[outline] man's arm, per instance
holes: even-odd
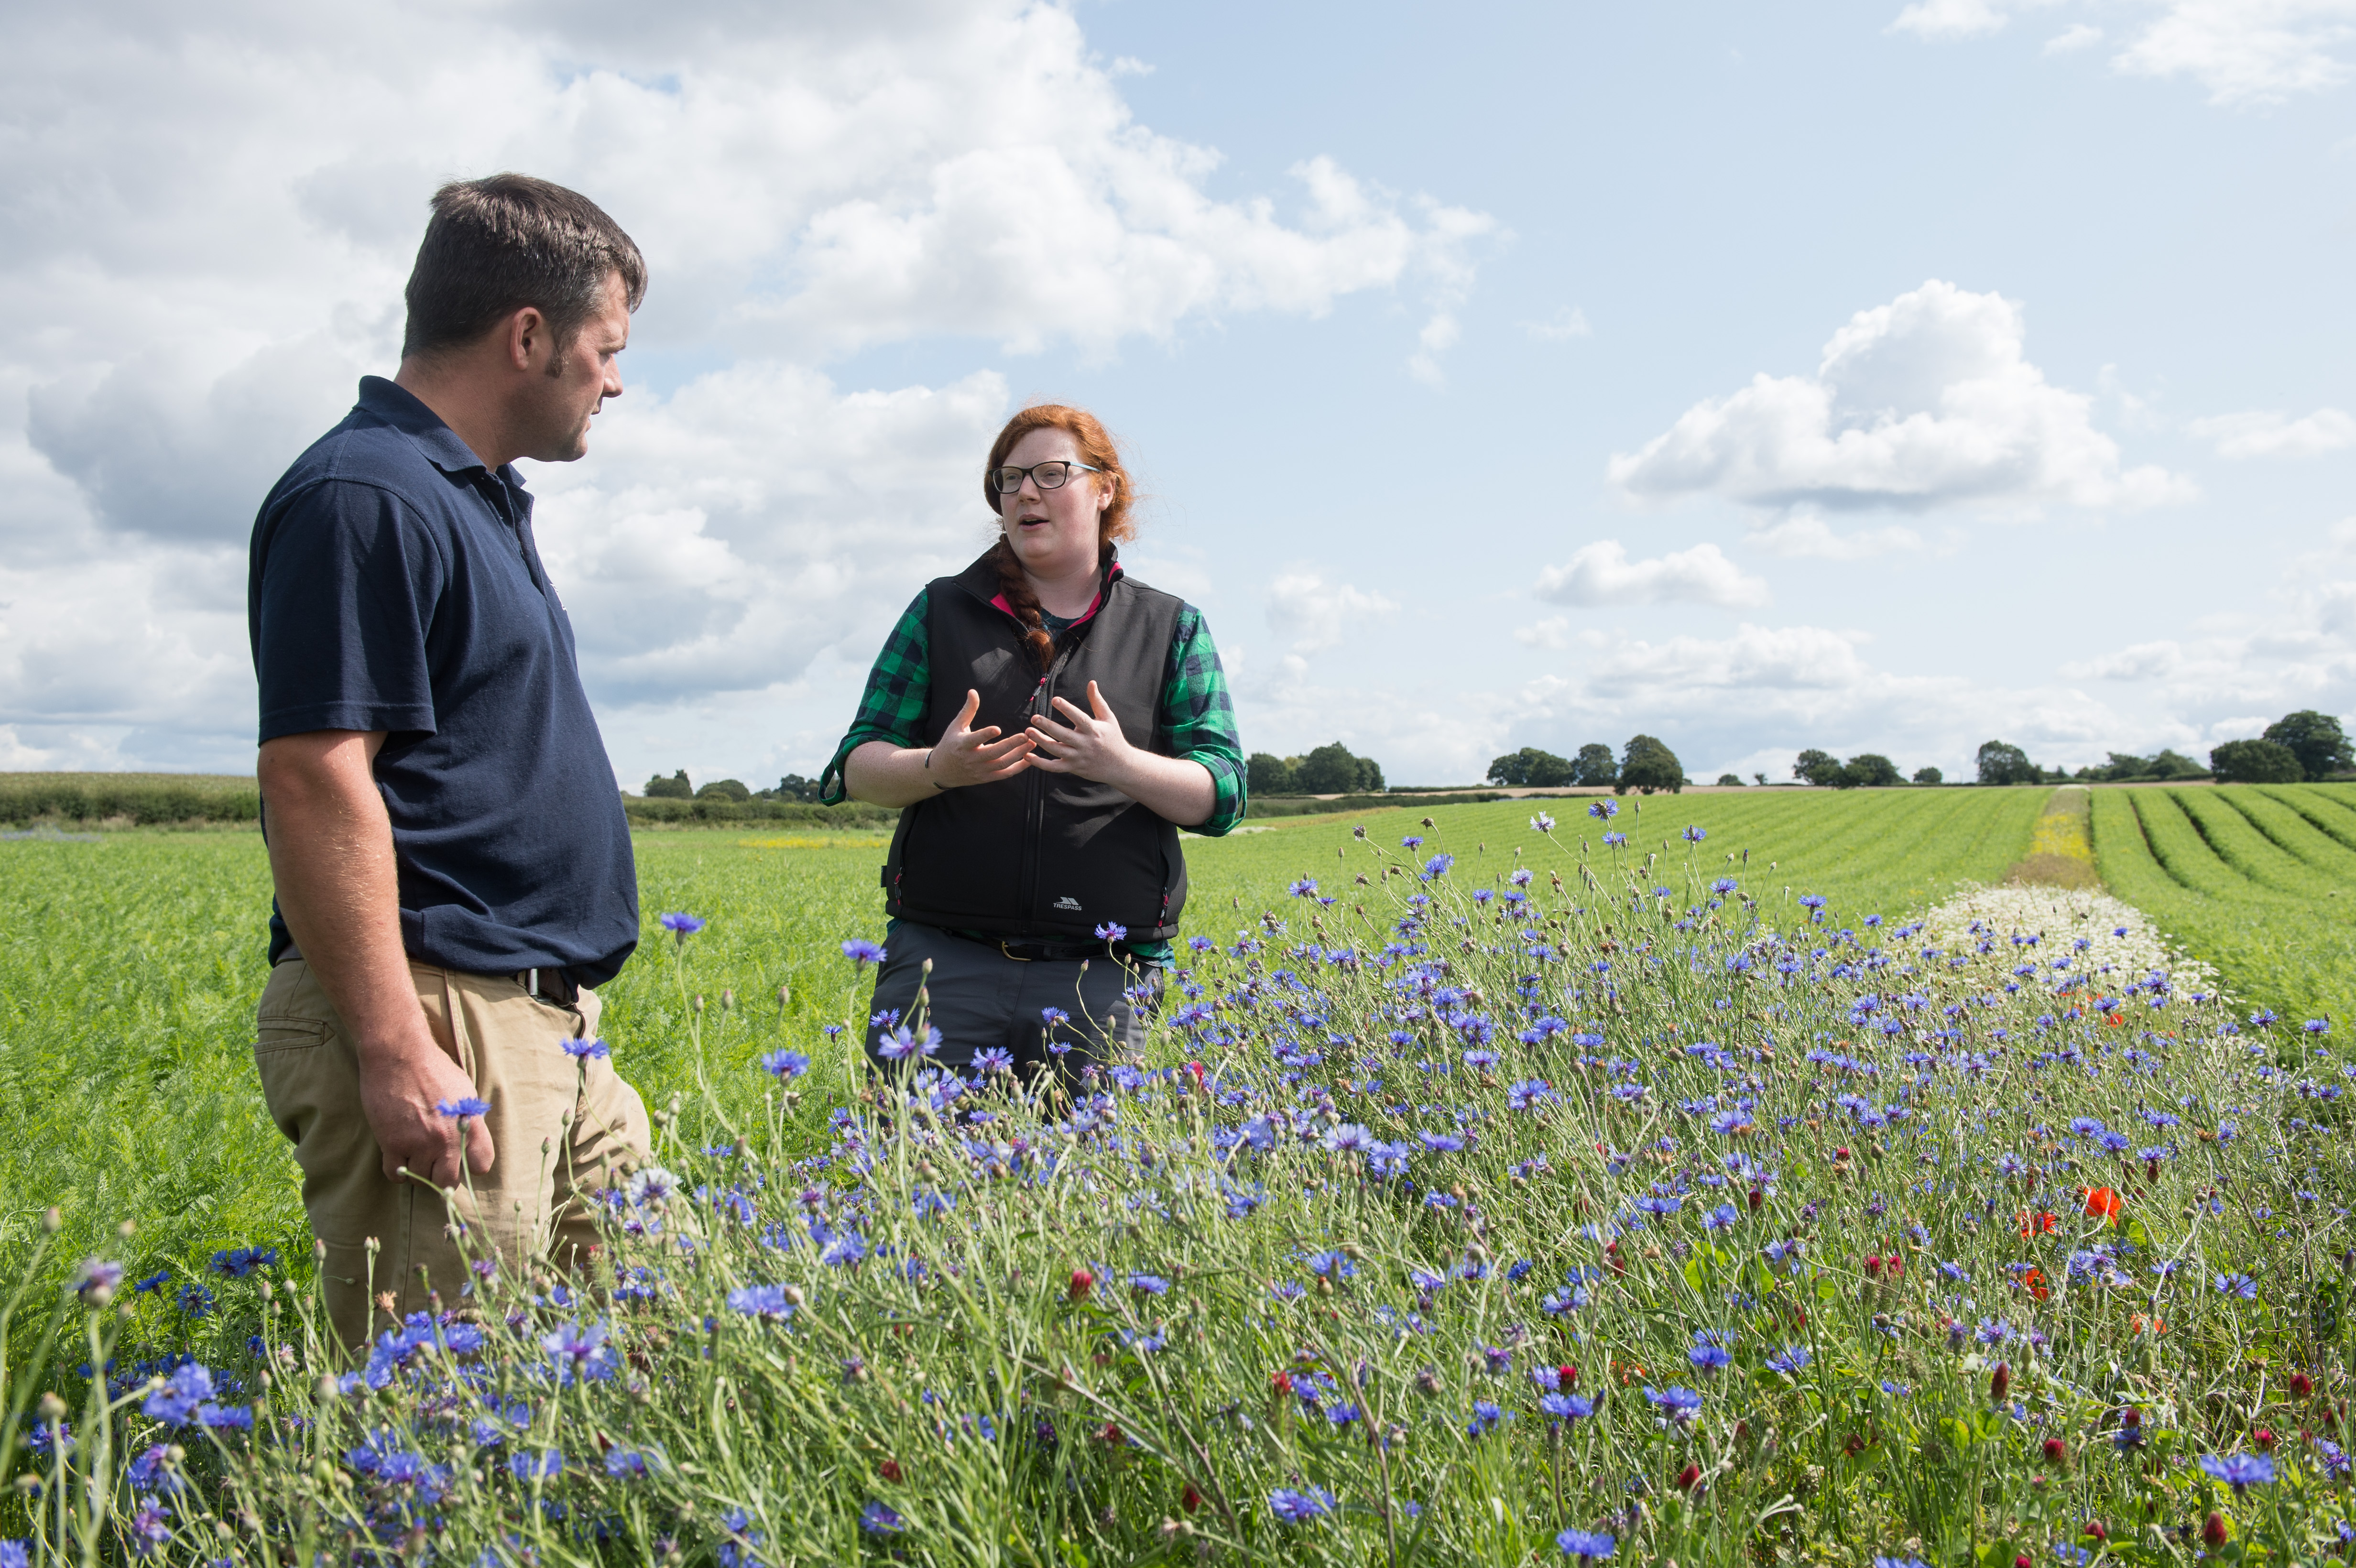
[[[402,1167],[444,1188],[461,1185],[457,1123],[435,1111],[436,1103],[472,1096],[474,1084],[432,1033],[413,986],[401,933],[395,856],[388,816],[371,771],[385,732],[325,730],[274,738],[261,746],[257,773],[266,808],[270,860],[281,914],[356,1043],[364,1112],[380,1147],[385,1175],[396,1180]],[[495,1156],[491,1136],[479,1118],[467,1122],[466,1166],[478,1175],[488,1172]]]

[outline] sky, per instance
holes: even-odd
[[[1246,750],[1287,754],[1338,740],[1404,784],[1476,782],[1499,752],[1659,736],[1696,777],[1788,773],[1798,751],[1873,752],[1962,777],[1991,738],[2063,767],[2170,746],[2195,755],[2300,708],[2356,719],[2356,0],[1830,0],[1804,6],[963,0],[509,4],[8,4],[0,95],[0,768],[252,770],[256,709],[243,601],[252,513],[277,475],[398,359],[402,288],[438,182],[516,168],[588,193],[642,245],[652,283],[585,460],[524,467],[617,779],[815,776],[849,723],[868,664],[910,597],[989,545],[977,475],[1002,420],[1040,397],[1084,404],[1116,432],[1145,496],[1130,570],[1202,607],[1228,669]]]

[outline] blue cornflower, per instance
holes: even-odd
[[[1322,1488],[1312,1487],[1302,1489],[1281,1488],[1271,1490],[1269,1497],[1269,1510],[1285,1522],[1298,1524],[1312,1522],[1331,1513],[1336,1505],[1334,1495]]]
[[[560,1386],[570,1386],[577,1380],[601,1381],[610,1380],[618,1369],[622,1358],[607,1342],[608,1326],[601,1320],[585,1328],[575,1322],[564,1322],[540,1341],[557,1369]]]
[[[2329,1033],[2331,1026],[2328,1018],[2305,1020],[2301,1027],[2306,1033],[2315,1036],[2321,1036]]]
[[[525,1480],[552,1478],[562,1472],[566,1459],[560,1449],[548,1448],[537,1455],[526,1451],[519,1452],[510,1458],[509,1467],[515,1476]]]
[[[1697,826],[1689,826],[1682,830],[1680,837],[1686,841],[1691,843],[1698,843],[1707,837],[1707,830]]]
[[[1812,1358],[1812,1352],[1804,1347],[1786,1346],[1783,1349],[1768,1357],[1765,1362],[1768,1369],[1787,1375],[1794,1376],[1808,1365]]]
[[[462,1120],[478,1118],[486,1115],[490,1107],[482,1098],[469,1095],[454,1100],[438,1101],[435,1107],[438,1114],[445,1117]]]
[[[1094,934],[1098,939],[1110,943],[1116,943],[1125,939],[1128,933],[1127,928],[1116,923],[1108,922],[1098,925],[1094,930]]]
[[[143,1414],[168,1425],[183,1425],[194,1419],[199,1406],[211,1400],[215,1392],[211,1371],[200,1363],[189,1361],[175,1369],[167,1377],[164,1387],[150,1392],[142,1405]]]
[[[672,933],[676,940],[683,946],[686,937],[701,931],[707,923],[701,919],[684,912],[674,912],[662,914],[659,918],[659,925]]]
[[[857,965],[871,964],[881,965],[888,956],[887,949],[878,944],[863,939],[849,939],[841,944],[841,952]]]
[[[582,1060],[610,1059],[610,1047],[604,1039],[595,1037],[563,1037],[559,1042],[567,1055]]]
[[[660,1450],[654,1448],[637,1450],[616,1447],[607,1452],[604,1461],[606,1473],[611,1479],[641,1480],[663,1467],[663,1456]]]
[[[1564,1553],[1586,1561],[1607,1559],[1613,1555],[1616,1548],[1616,1538],[1610,1533],[1566,1529],[1557,1535],[1556,1543]]]
[[[1721,1203],[1703,1218],[1706,1228],[1713,1231],[1726,1229],[1734,1225],[1739,1218],[1739,1212],[1731,1203]]]
[[[1648,1402],[1661,1408],[1675,1419],[1681,1422],[1689,1421],[1698,1413],[1704,1402],[1697,1392],[1681,1386],[1658,1389],[1646,1385],[1643,1391]]]
[[[1162,1296],[1167,1294],[1171,1287],[1168,1279],[1155,1275],[1139,1272],[1130,1274],[1127,1281],[1129,1287],[1134,1292],[1141,1295]]]
[[[976,1053],[971,1063],[972,1070],[980,1074],[1008,1073],[1013,1070],[1014,1062],[1012,1054],[1001,1047],[989,1047]]]
[[[909,1026],[903,1024],[894,1029],[877,1043],[877,1053],[888,1061],[902,1062],[919,1055],[930,1056],[937,1050],[942,1041],[941,1031],[928,1024],[921,1037],[915,1034]]]
[[[1301,878],[1291,883],[1289,890],[1291,896],[1298,897],[1315,897],[1318,891],[1318,886],[1314,879]]]
[[[183,1314],[195,1318],[201,1318],[209,1315],[215,1307],[216,1298],[212,1291],[199,1284],[191,1283],[183,1286],[177,1294],[177,1304]]]
[[[1590,804],[1587,810],[1588,815],[1598,820],[1608,820],[1617,815],[1618,809],[1616,803],[1609,800],[1599,800]]]
[[[1418,848],[1423,844],[1424,840],[1420,836],[1409,835],[1402,838],[1401,843],[1403,848],[1410,849]]]
[[[1555,1420],[1562,1421],[1584,1419],[1593,1414],[1595,1401],[1589,1396],[1554,1392],[1542,1395],[1538,1402],[1541,1412]]]
[[[2201,1469],[2211,1477],[2231,1486],[2239,1493],[2253,1485],[2269,1485],[2276,1479],[2274,1461],[2266,1456],[2244,1453],[2223,1456],[2203,1456],[2199,1462]]]
[[[792,1315],[795,1308],[787,1296],[787,1287],[779,1284],[740,1287],[728,1292],[726,1305],[736,1312],[771,1321],[783,1321]]]
[[[1434,880],[1447,873],[1454,865],[1454,857],[1444,852],[1434,856],[1425,865],[1421,873],[1422,880]]]
[[[248,1246],[218,1251],[210,1257],[209,1265],[212,1271],[226,1277],[244,1277],[262,1268],[275,1265],[279,1260],[276,1249]]]
[[[1496,1403],[1486,1401],[1476,1401],[1473,1405],[1472,1417],[1467,1426],[1468,1435],[1478,1437],[1487,1435],[1505,1419],[1505,1414]]]
[[[1700,1344],[1687,1351],[1689,1360],[1697,1370],[1712,1373],[1730,1364],[1731,1357],[1723,1348],[1714,1344]]]
[[[862,1528],[871,1534],[882,1535],[896,1533],[905,1529],[905,1521],[902,1515],[881,1500],[871,1499],[862,1508],[860,1518]]]
[[[2238,1297],[2244,1300],[2255,1300],[2258,1293],[2257,1282],[2247,1273],[2233,1273],[2217,1275],[2214,1281],[2214,1287],[2219,1293]]]
[[[781,1080],[798,1078],[808,1072],[811,1064],[809,1055],[792,1050],[779,1049],[764,1053],[758,1060],[761,1070]]]

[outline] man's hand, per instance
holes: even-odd
[[[1032,765],[1033,738],[1025,731],[1001,740],[1000,728],[993,725],[976,730],[969,726],[979,711],[979,690],[969,688],[966,702],[931,752],[926,773],[942,788],[954,788],[1010,778]]]
[[[434,1035],[418,997],[401,936],[396,863],[389,820],[371,770],[383,733],[325,730],[273,739],[262,746],[257,770],[265,805],[269,856],[281,913],[355,1044],[363,1111],[380,1147],[385,1176],[397,1179],[401,1168],[445,1188],[460,1184],[458,1125],[434,1110],[436,1103],[470,1097],[476,1090],[452,1055]],[[465,1163],[478,1174],[489,1171],[495,1155],[491,1136],[478,1119],[469,1124]]]
[[[1035,748],[1029,764],[1048,772],[1071,773],[1089,781],[1123,788],[1134,777],[1139,752],[1127,741],[1118,720],[1093,680],[1087,687],[1090,711],[1085,711],[1066,699],[1056,697],[1051,706],[1066,719],[1066,723],[1051,723],[1045,716],[1034,716],[1026,733]]]
[[[425,1049],[362,1051],[360,1061],[361,1104],[381,1152],[384,1174],[396,1180],[402,1168],[445,1189],[464,1185],[458,1142],[460,1121],[435,1109],[442,1103],[454,1104],[475,1094],[475,1084],[429,1035]],[[465,1168],[479,1177],[490,1171],[495,1153],[491,1135],[480,1117],[466,1120]]]

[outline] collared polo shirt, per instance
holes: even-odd
[[[492,472],[424,403],[387,379],[366,377],[348,416],[295,461],[262,505],[252,538],[248,621],[260,692],[260,741],[325,730],[387,732],[374,771],[392,827],[404,948],[421,961],[477,975],[562,967],[579,984],[599,985],[618,971],[638,939],[637,899],[629,835],[612,768],[580,678],[573,627],[536,551],[530,496],[511,464]],[[270,955],[274,963],[292,941],[273,907]]]

